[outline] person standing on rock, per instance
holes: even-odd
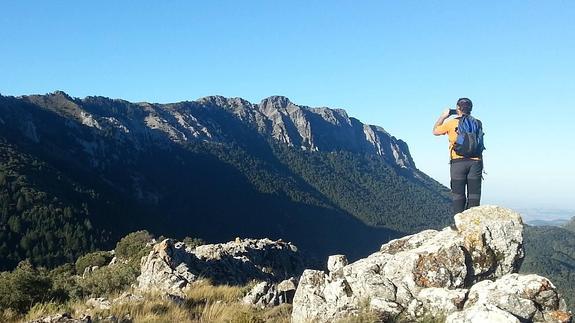
[[[467,98],[460,98],[457,102],[457,109],[446,109],[440,116],[433,128],[433,134],[437,136],[448,134],[450,157],[450,173],[453,211],[457,214],[468,208],[480,205],[483,165],[483,160],[482,153],[484,149],[483,140],[483,131],[481,121],[471,116],[472,106],[472,101]],[[455,118],[449,119],[453,114]]]

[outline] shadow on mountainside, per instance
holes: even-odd
[[[272,137],[269,120],[257,124],[243,119],[255,118],[257,112],[199,102],[185,102],[165,105],[129,102],[98,97],[73,99],[62,92],[48,95],[17,98],[0,96],[0,134],[14,153],[27,157],[20,162],[42,166],[20,167],[21,175],[30,175],[30,188],[58,201],[52,208],[73,210],[53,223],[65,242],[72,244],[71,250],[106,248],[128,232],[145,229],[156,234],[181,238],[188,236],[201,238],[210,242],[220,242],[238,237],[267,237],[292,241],[303,250],[322,258],[330,254],[343,253],[354,259],[368,254],[390,239],[426,228],[441,228],[448,222],[448,198],[437,183],[414,169],[402,169],[394,163],[389,152],[384,156],[366,152],[341,150],[354,146],[362,135],[358,120],[336,137],[336,128],[313,113],[308,116],[317,126],[316,140],[328,151],[309,152],[279,142]],[[35,220],[36,209],[48,206],[29,203],[28,209],[16,212],[14,217],[25,220],[26,230],[10,233],[8,249],[14,249],[29,231],[40,232],[41,221]],[[177,118],[186,115],[199,132],[209,130],[209,138],[200,136],[189,140],[180,136],[186,125]],[[49,255],[56,246],[43,240],[45,235],[35,233],[30,235],[39,247],[33,254]],[[76,236],[79,241],[86,230],[101,238],[71,243],[63,237]],[[28,188],[19,188],[19,192],[12,192],[8,205],[15,205]],[[29,250],[20,250],[13,256],[15,260],[25,258]],[[63,228],[66,221],[75,222],[76,229]],[[297,131],[292,123],[287,131]]]

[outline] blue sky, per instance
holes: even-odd
[[[453,107],[458,97],[466,96],[474,101],[474,114],[484,122],[486,137],[484,202],[518,208],[551,208],[574,209],[575,151],[572,116],[575,99],[575,1],[213,1],[5,1],[0,4],[0,94],[17,95],[63,90],[73,96],[99,95],[136,101],[173,102],[211,95],[238,96],[255,102],[272,95],[285,95],[297,104],[343,108],[363,122],[382,126],[395,136],[407,141],[416,163],[420,169],[447,185],[449,180],[447,138],[431,136],[431,127],[443,108]]]

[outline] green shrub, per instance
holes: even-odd
[[[182,241],[186,246],[193,249],[194,248],[198,246],[204,245],[206,243],[203,239],[199,238],[185,237]]]
[[[31,264],[27,261],[21,261],[18,265],[12,272],[0,272],[0,310],[11,309],[20,313],[24,313],[30,309],[34,304],[43,301],[54,298],[52,287],[52,281],[47,272],[43,269],[39,269],[33,268]]]
[[[117,243],[115,251],[116,256],[120,259],[129,261],[134,262],[139,266],[140,259],[150,251],[150,248],[145,246],[152,241],[153,237],[149,232],[145,230],[134,232],[129,234],[124,237]]]
[[[100,268],[88,274],[83,278],[78,280],[78,284],[82,290],[84,296],[105,296],[115,292],[119,292],[125,289],[135,282],[138,275],[138,269],[129,264],[118,263],[114,265]]]
[[[113,257],[110,252],[102,251],[98,251],[89,253],[78,258],[75,264],[76,272],[80,275],[82,275],[85,269],[89,267],[97,266],[101,267],[106,265],[110,262]]]
[[[49,275],[52,280],[53,284],[53,292],[56,297],[63,300],[72,299],[77,299],[82,297],[82,292],[80,288],[77,283],[77,279],[75,265],[70,263],[68,263],[57,267],[50,271]]]

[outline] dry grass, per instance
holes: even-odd
[[[132,318],[134,322],[191,322],[192,320],[190,313],[186,309],[186,308],[164,297],[157,295],[147,295],[145,301],[137,303],[133,302],[120,304],[114,304],[110,310],[98,313],[97,317],[108,317],[112,315],[118,318],[122,318],[128,315]]]
[[[48,315],[52,315],[66,312],[71,313],[73,308],[72,304],[68,302],[64,304],[51,302],[43,303],[35,304],[29,311],[21,320],[25,322],[44,316]]]
[[[144,295],[144,301],[138,302],[114,303],[110,309],[104,310],[88,307],[85,300],[70,301],[64,304],[50,303],[39,304],[33,307],[26,316],[22,317],[10,312],[0,313],[0,322],[25,322],[42,317],[66,312],[71,313],[74,318],[78,318],[84,315],[90,315],[95,321],[113,316],[120,320],[129,317],[134,322],[203,322],[256,323],[272,322],[289,323],[291,315],[291,305],[284,305],[268,309],[259,309],[241,303],[240,299],[251,286],[242,287],[221,285],[215,287],[206,281],[193,284],[187,290],[182,302],[177,302],[159,293],[148,293]],[[107,298],[111,300],[119,295],[111,295]]]
[[[382,322],[382,319],[378,317],[375,313],[366,312],[362,312],[355,316],[351,316],[338,320],[337,323],[373,323]]]
[[[291,316],[291,305],[286,304],[268,309],[257,309],[250,306],[237,303],[227,304],[220,302],[215,303],[209,303],[204,305],[200,316],[195,318],[195,322],[203,322],[201,323],[214,322],[243,323],[263,323],[267,322],[282,323],[289,323]]]
[[[263,310],[260,315],[264,322],[287,323],[291,322],[292,304],[284,304],[279,306],[273,307],[269,309]]]
[[[260,322],[252,309],[244,305],[236,303],[232,304],[228,304],[220,302],[208,303],[204,305],[199,316],[195,318],[199,322],[238,322],[236,323],[245,322]]]
[[[215,286],[206,280],[202,280],[190,285],[187,289],[185,294],[187,300],[206,303],[211,303],[219,301],[226,302],[236,302],[247,293],[246,287],[242,287],[225,285],[219,285]]]
[[[370,303],[369,299],[363,299],[359,304],[359,308],[355,315],[351,315],[347,317],[337,320],[337,323],[366,323],[387,322],[391,323],[397,321],[393,318],[383,317],[375,311],[370,308]]]
[[[10,309],[5,309],[7,310],[1,310],[0,313],[0,322],[6,322],[8,323],[13,322],[17,322],[19,318],[19,314],[14,311]]]

